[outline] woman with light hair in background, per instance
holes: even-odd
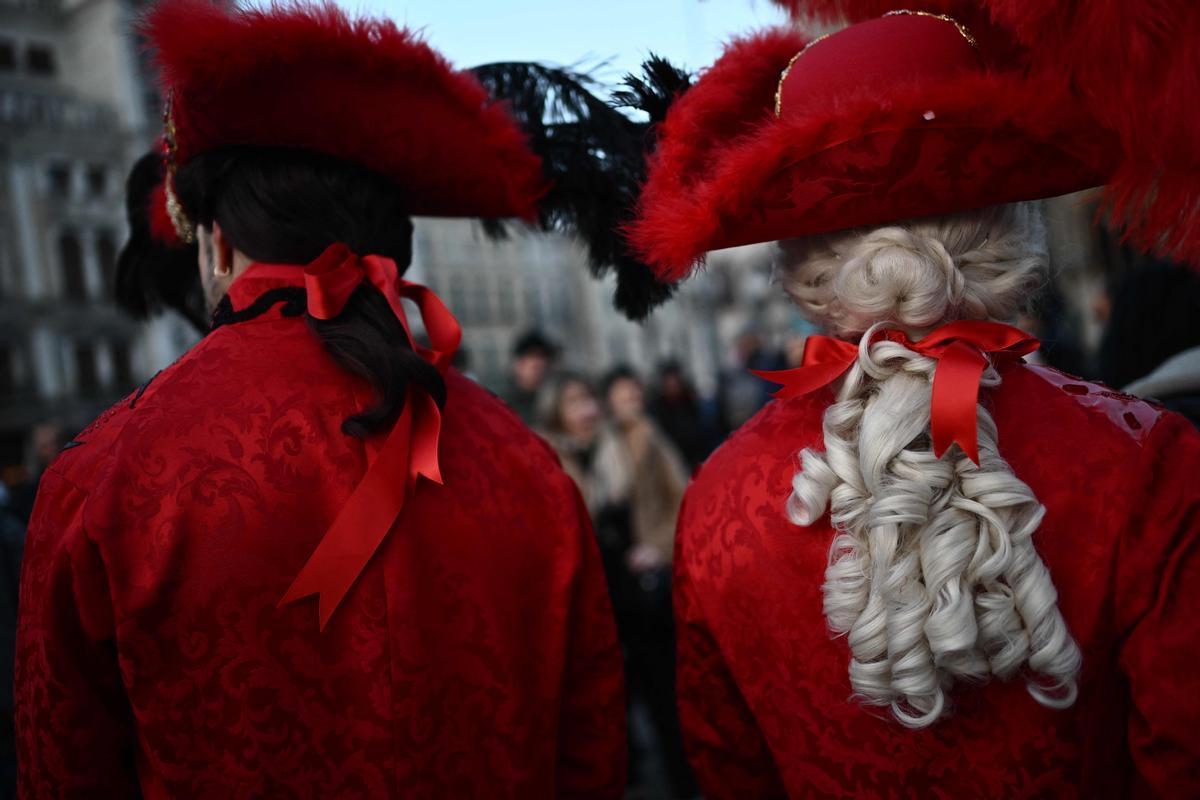
[[[980,20],[898,11],[813,40],[790,28],[739,40],[674,105],[662,125],[630,240],[662,280],[682,280],[709,249],[778,240],[779,280],[805,317],[826,332],[807,339],[802,366],[761,376],[781,385],[777,398],[704,463],[687,493],[677,534],[674,588],[679,654],[678,697],[688,751],[705,797],[911,796],[980,797],[1200,794],[1200,683],[1194,663],[1200,637],[1200,496],[1195,480],[1200,440],[1186,420],[1163,409],[1021,360],[1038,342],[1009,324],[1045,279],[1048,258],[1038,200],[1105,183],[1113,175],[1122,147],[1059,82],[1015,62],[1010,40]]]
[[[685,757],[674,700],[674,645],[670,591],[671,563],[676,522],[687,479],[683,458],[647,413],[642,383],[630,368],[618,365],[604,377],[599,398],[587,380],[572,372],[560,376],[547,397],[545,435],[559,454],[566,472],[576,481],[591,512],[624,655],[628,697],[644,707],[658,747],[669,797],[690,798],[697,792]],[[637,748],[639,738],[631,732],[630,784],[650,789],[649,760]]]

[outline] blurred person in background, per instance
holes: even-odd
[[[720,386],[720,400],[726,432],[736,430],[771,400],[770,386],[764,387],[749,370],[771,371],[784,368],[786,364],[783,354],[767,346],[762,331],[756,326],[751,325],[737,337],[734,346],[733,367],[722,375]]]
[[[1179,414],[1023,360],[1038,341],[1009,323],[1045,278],[1048,259],[1040,200],[1103,184],[1140,238],[1191,252],[1200,267],[1200,116],[1180,114],[1195,82],[1200,4],[1166,0],[1149,21],[1141,4],[1012,2],[962,7],[964,18],[903,10],[881,16],[880,3],[788,1],[796,13],[856,15],[851,26],[818,37],[790,25],[739,39],[674,103],[663,122],[629,238],[663,281],[685,279],[710,250],[760,242],[779,242],[784,290],[823,335],[808,337],[801,367],[760,375],[780,387],[774,400],[708,459],[690,484],[679,523],[674,584],[679,646],[678,696],[689,752],[706,798],[854,797],[1200,797],[1200,491],[1200,434]],[[1178,101],[1129,105],[1165,88],[1119,58],[1132,52],[1139,59],[1163,59]],[[1180,149],[1133,146],[1130,124],[1147,136],[1173,139]],[[1034,31],[1050,39],[1015,51],[1012,37]],[[996,19],[1016,14],[1029,24],[998,30]],[[1061,58],[1100,61],[1076,74]],[[1176,153],[1190,172],[1153,158]],[[1017,57],[1050,60],[1037,70]]]
[[[683,366],[677,360],[669,360],[661,364],[657,372],[657,386],[650,404],[651,414],[663,433],[671,440],[691,469],[698,466],[715,447],[719,440],[718,426],[710,409],[705,408]]]
[[[0,687],[0,798],[15,798],[17,794],[17,765],[14,706],[14,677],[21,567],[27,525],[35,505],[35,500],[43,475],[68,441],[63,426],[55,420],[35,424],[29,435],[27,463],[16,474],[20,476],[12,486],[0,482]]]
[[[30,430],[28,452],[22,480],[11,488],[11,510],[24,523],[28,523],[33,510],[37,493],[43,474],[67,443],[68,438],[62,424],[55,420],[49,420],[37,424]]]
[[[1200,424],[1200,275],[1186,266],[1160,261],[1154,261],[1126,274],[1113,294],[1110,315],[1101,343],[1098,374],[1101,381],[1135,396],[1152,399]]]
[[[608,432],[615,460],[601,458],[602,468],[609,470],[614,478],[624,478],[624,485],[609,484],[616,490],[608,499],[610,505],[628,507],[630,544],[625,560],[630,570],[639,576],[661,571],[667,577],[673,547],[675,523],[687,476],[680,454],[647,413],[643,385],[632,369],[622,366],[614,369],[604,379],[603,390],[610,421]]]
[[[1019,314],[1016,319],[1017,326],[1036,337],[1039,342],[1039,349],[1027,357],[1028,362],[1048,365],[1073,375],[1087,375],[1093,373],[1089,366],[1091,361],[1080,339],[1080,327],[1071,317],[1069,309],[1060,290],[1053,280],[1048,279],[1033,292],[1033,298]]]
[[[462,335],[456,320],[431,291],[403,279],[412,257],[413,216],[531,217],[546,182],[517,122],[469,74],[455,70],[419,36],[382,19],[351,19],[332,5],[285,4],[254,10],[200,0],[164,0],[151,8],[142,26],[159,64],[167,97],[165,203],[180,240],[194,241],[212,329],[188,354],[93,422],[46,471],[29,531],[21,585],[15,683],[20,789],[26,798],[425,797],[621,797],[626,755],[621,656],[600,559],[584,503],[552,454],[499,400],[449,367]],[[419,311],[430,346],[413,340],[403,299]]]
[[[604,424],[602,408],[589,381],[581,375],[571,372],[562,372],[554,377],[542,399],[542,409],[538,428],[558,454],[565,470],[576,483],[590,510],[599,506],[599,498],[609,493],[591,477],[597,444]]]
[[[508,385],[502,397],[524,422],[532,428],[540,423],[539,413],[542,405],[542,393],[552,372],[559,353],[558,346],[540,331],[535,329],[522,334],[516,341],[512,351],[512,361]]]
[[[676,520],[687,478],[681,456],[646,412],[643,385],[631,369],[619,366],[602,381],[603,406],[588,382],[577,375],[560,376],[549,396],[545,427],[550,441],[560,455],[567,473],[577,481],[592,513],[625,658],[628,698],[646,707],[673,797],[692,797],[696,790],[683,750],[674,698],[674,642],[670,594],[670,570]],[[631,784],[648,783],[648,760],[632,750]]]
[[[17,797],[17,766],[14,725],[13,678],[17,624],[20,568],[26,528],[25,521],[12,506],[12,495],[7,485],[0,481],[0,800],[9,800]]]
[[[802,326],[796,324],[788,332],[784,342],[783,353],[785,368],[791,368],[801,366],[803,362],[803,354],[808,336],[818,331],[811,326],[806,324]]]

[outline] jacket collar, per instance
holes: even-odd
[[[277,319],[302,315],[305,310],[304,269],[303,265],[273,265],[254,263],[235,279],[214,310],[211,325],[213,330],[223,325],[244,322],[254,319]]]
[[[227,291],[227,295],[235,311],[241,311],[253,304],[256,300],[270,290],[285,287],[304,287],[304,265],[273,265],[254,263],[235,279]]]

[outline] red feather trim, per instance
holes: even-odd
[[[164,88],[173,93],[178,163],[182,164],[197,153],[224,145],[255,145],[308,149],[353,161],[389,177],[410,192],[413,215],[533,217],[536,202],[546,188],[539,161],[527,145],[526,138],[503,105],[493,102],[472,75],[455,70],[414,33],[383,20],[351,19],[331,4],[308,6],[281,3],[264,10],[229,11],[206,0],[163,0],[145,18],[143,29],[157,52]]]
[[[1115,221],[1125,224],[1127,237],[1142,248],[1200,265],[1200,112],[1196,111],[1196,98],[1200,96],[1200,4],[1192,0],[1151,0],[1142,3],[1125,0],[984,0],[997,23],[1011,28],[1029,48],[1034,69],[1068,82],[1084,99],[1099,122],[1119,135],[1125,156],[1106,193]]]
[[[800,31],[778,28],[729,43],[723,54],[675,104],[657,130],[658,150],[651,158],[647,180],[639,197],[636,218],[625,229],[631,245],[653,265],[660,279],[673,281],[684,277],[697,259],[695,244],[712,221],[702,221],[690,197],[695,185],[707,178],[715,157],[723,155],[725,143],[748,135],[773,116],[774,96],[780,74],[794,55],[809,41]]]

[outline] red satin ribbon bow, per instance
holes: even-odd
[[[322,629],[399,517],[407,495],[414,490],[420,475],[440,485],[443,481],[438,461],[438,441],[441,424],[440,409],[425,391],[409,386],[402,413],[361,480],[282,599],[280,606],[316,593],[319,597],[319,622]],[[444,375],[461,341],[461,326],[442,302],[429,288],[401,279],[395,261],[379,256],[357,257],[345,244],[334,244],[304,269],[308,313],[322,320],[338,317],[353,291],[365,280],[381,292],[402,326],[409,345]],[[400,299],[413,300],[420,312],[432,347],[421,347],[414,340]],[[267,270],[286,269],[294,277],[296,267],[263,267]]]
[[[931,401],[931,435],[935,454],[939,457],[956,442],[974,463],[979,464],[977,421],[977,401],[981,377],[988,363],[985,354],[1019,357],[1034,352],[1040,346],[1037,339],[1014,327],[989,321],[964,320],[950,323],[936,329],[917,342],[911,341],[902,331],[887,329],[877,334],[872,341],[886,340],[898,343],[913,351],[936,360]],[[794,369],[773,371],[751,371],[760,377],[783,385],[773,396],[784,399],[806,394],[828,385],[846,372],[858,357],[858,344],[823,336],[811,336],[806,341],[802,366]]]

